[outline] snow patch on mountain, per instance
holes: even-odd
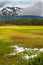
[[[17,15],[18,15],[20,11],[21,13],[22,9],[23,8],[15,7],[6,7],[1,9],[0,10],[0,14],[3,15],[14,15],[12,14]]]

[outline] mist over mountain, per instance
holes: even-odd
[[[39,3],[35,3],[33,6],[25,8],[21,13],[20,11],[20,15],[32,15],[39,16],[43,16],[43,3],[41,2],[37,2]]]

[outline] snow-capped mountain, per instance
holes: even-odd
[[[5,7],[7,8],[2,8],[0,11],[0,15],[11,15],[16,14],[14,15],[19,15],[19,12],[23,11],[22,10],[22,8],[16,7]]]
[[[39,16],[43,16],[43,3],[41,2],[37,2],[39,3],[35,3],[33,6],[25,8],[21,13],[20,11],[20,15],[30,15]]]
[[[43,16],[43,2],[38,2],[33,5],[29,7],[27,7],[23,9],[19,7],[6,7],[1,9],[0,12],[1,15],[14,15],[12,14],[17,15],[23,15],[21,16],[25,15],[29,15],[38,16]]]

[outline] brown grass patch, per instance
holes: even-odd
[[[39,35],[43,35],[43,33],[37,32],[33,33],[34,34]]]
[[[32,40],[37,39],[35,40],[39,39],[41,38],[35,37],[36,38],[32,37],[25,37],[15,36],[11,36],[11,39],[14,40]]]

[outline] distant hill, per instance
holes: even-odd
[[[38,16],[30,15],[21,15],[23,16],[19,15],[20,16],[16,15],[17,16],[13,15],[4,16],[6,15],[2,16],[0,16],[0,20],[3,20],[1,21],[6,20],[15,20],[26,19],[42,19],[43,21],[43,17],[42,16]]]

